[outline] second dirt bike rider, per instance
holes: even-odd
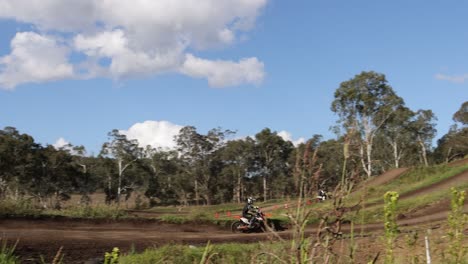
[[[247,202],[242,211],[242,216],[248,219],[249,219],[249,224],[248,228],[251,228],[254,220],[255,220],[255,216],[257,212],[258,207],[252,205],[255,200],[255,199],[251,197],[249,197],[248,199],[247,197]]]

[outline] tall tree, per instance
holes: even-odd
[[[148,146],[145,152],[145,164],[150,170],[150,175],[148,186],[145,195],[152,200],[158,199],[162,204],[173,204],[176,198],[176,193],[173,188],[178,188],[180,187],[175,187],[173,178],[180,175],[180,166],[178,160],[178,153],[175,151],[164,151],[166,150],[152,148]]]
[[[293,146],[291,142],[283,140],[276,132],[271,132],[270,128],[266,128],[255,135],[256,145],[256,151],[258,171],[263,181],[263,198],[265,202],[269,198],[269,181],[273,180],[273,177],[283,174],[287,171],[287,160],[293,148]],[[279,187],[282,187],[281,183]]]
[[[420,147],[421,160],[425,166],[429,166],[427,155],[428,150],[431,149],[432,144],[432,140],[434,137],[437,131],[435,128],[436,124],[435,122],[437,119],[434,114],[431,110],[418,110],[415,115],[412,122],[411,127],[414,133],[416,141]]]
[[[454,121],[462,123],[464,125],[468,125],[468,101],[465,101],[461,106],[459,110],[455,113],[454,112],[453,119]]]
[[[335,91],[334,100],[331,107],[332,111],[339,115],[339,122],[348,135],[350,131],[356,132],[360,137],[360,145],[359,152],[361,159],[362,167],[368,178],[373,174],[373,159],[372,154],[374,139],[378,131],[383,126],[398,107],[403,106],[403,100],[394,91],[387,81],[384,75],[372,71],[368,72],[363,72],[351,79],[341,83],[339,88]]]
[[[241,139],[237,140],[229,141],[223,149],[221,155],[224,165],[223,172],[228,178],[232,179],[232,185],[233,201],[240,203],[243,201],[244,178],[246,178],[249,172],[249,168],[252,162],[254,153],[253,152],[255,144],[254,140],[248,136],[246,139]]]
[[[34,158],[36,152],[40,149],[40,145],[34,142],[34,140],[32,136],[25,134],[21,134],[15,127],[5,127],[4,130],[0,130],[0,199],[12,191],[11,186],[14,190],[14,198],[18,198],[19,192],[19,181],[30,181],[33,176],[37,173],[38,166]]]
[[[138,145],[138,140],[131,140],[127,139],[126,135],[122,134],[116,129],[115,129],[108,133],[109,141],[103,144],[102,149],[100,155],[105,157],[109,157],[115,159],[118,169],[117,191],[116,196],[117,201],[119,204],[123,188],[122,185],[123,181],[124,173],[128,168],[140,158],[142,157],[142,149]],[[111,192],[112,188],[112,183],[109,179],[108,186],[108,191]]]
[[[463,127],[459,129],[454,125],[450,128],[449,132],[439,139],[437,146],[436,151],[435,151],[439,161],[447,163],[452,161],[458,158],[462,158],[468,155],[468,127]]]
[[[453,115],[453,119],[456,123],[451,127],[448,133],[438,140],[438,145],[436,151],[441,161],[449,162],[457,158],[462,158],[468,155],[468,101],[465,101],[461,106],[459,110]],[[459,127],[457,123],[461,123],[461,127]]]
[[[194,126],[187,126],[182,128],[176,138],[177,147],[182,159],[187,163],[186,172],[193,178],[194,182],[195,202],[199,205],[200,196],[203,196],[207,204],[211,204],[212,196],[210,188],[211,175],[210,166],[212,155],[225,144],[225,137],[233,133],[228,130],[223,131],[219,128],[210,130],[206,135],[199,134]]]
[[[385,141],[390,145],[391,149],[391,156],[393,161],[393,165],[396,169],[400,167],[401,160],[404,154],[406,148],[411,141],[411,132],[408,128],[410,127],[411,120],[414,114],[409,108],[402,106],[397,108],[393,115],[390,116],[388,120],[385,124],[383,129],[380,131]]]
[[[78,180],[82,175],[77,166],[74,166],[72,155],[65,149],[55,149],[53,146],[49,145],[40,150],[37,157],[41,167],[41,173],[37,174],[33,177],[32,181],[28,183],[24,183],[28,188],[41,202],[44,207],[47,207],[46,199],[51,197],[55,199],[54,207],[60,208],[60,202],[64,199],[68,199],[71,192],[79,189],[77,178]]]

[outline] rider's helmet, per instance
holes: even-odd
[[[250,197],[247,198],[247,203],[251,205],[251,203],[252,205],[255,200],[254,198]]]

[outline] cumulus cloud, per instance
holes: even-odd
[[[220,60],[216,61],[207,60],[198,58],[190,54],[188,54],[184,63],[181,69],[182,72],[190,76],[200,78],[207,78],[210,85],[214,87],[219,87],[234,86],[243,83],[251,83],[258,84],[263,80],[264,74],[264,65],[256,58],[243,59],[239,62],[225,61]]]
[[[11,47],[12,51],[10,55],[0,57],[0,85],[8,89],[12,89],[17,85],[24,82],[40,82],[63,79],[73,76],[73,66],[67,60],[69,49],[53,37],[41,35],[33,32],[19,32],[11,42]]]
[[[444,80],[455,83],[464,83],[467,79],[468,81],[468,74],[458,75],[451,75],[453,76],[441,74],[437,74],[436,73],[435,78],[439,80]]]
[[[278,135],[279,136],[283,138],[283,140],[292,142],[294,146],[297,146],[302,143],[305,143],[305,139],[302,137],[299,138],[295,140],[292,138],[292,134],[289,132],[285,131],[281,131],[277,133]]]
[[[65,148],[71,143],[69,142],[62,137],[60,137],[52,146],[56,149],[60,149]]]
[[[252,29],[267,0],[162,0],[155,1],[135,0],[79,0],[0,0],[0,19],[11,19],[32,25],[36,32],[34,37],[30,36],[24,40],[23,46],[34,47],[38,38],[49,39],[51,43],[37,47],[36,51],[45,50],[49,52],[54,45],[58,49],[56,56],[61,59],[54,64],[68,66],[58,74],[49,67],[43,69],[44,73],[39,78],[32,69],[24,68],[21,75],[11,76],[14,71],[7,71],[9,65],[4,62],[0,72],[4,79],[13,81],[3,81],[0,86],[11,88],[21,83],[33,81],[37,82],[65,78],[88,78],[97,77],[128,78],[167,72],[176,72],[199,78],[207,78],[210,85],[218,87],[248,83],[260,83],[264,77],[263,64],[256,57],[238,58],[239,62],[216,60],[210,60],[198,58],[192,54],[200,50],[221,47],[234,44],[248,31]],[[68,49],[86,56],[85,62],[80,62],[78,71],[66,63]],[[40,52],[29,52],[28,61],[43,61]],[[52,34],[63,39],[66,45],[61,45],[50,37]],[[15,44],[12,40],[12,54],[4,56],[3,61],[15,56]],[[109,66],[98,64],[103,59],[110,60]],[[195,69],[197,65],[204,69]],[[212,68],[219,66],[219,71]]]
[[[174,136],[178,135],[179,131],[184,127],[182,126],[171,123],[167,121],[153,121],[149,120],[141,123],[137,123],[133,125],[127,130],[121,130],[120,132],[125,135],[130,139],[135,139],[139,141],[140,147],[145,147],[149,145],[155,148],[170,149],[175,148],[176,144],[174,140]]]

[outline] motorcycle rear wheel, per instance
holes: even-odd
[[[234,233],[239,233],[245,231],[241,228],[244,224],[239,221],[235,221],[237,222],[232,223],[231,227],[231,231]]]

